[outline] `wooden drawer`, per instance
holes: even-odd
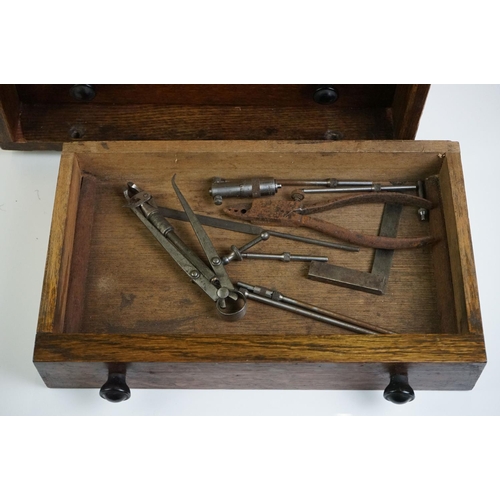
[[[87,141],[196,140],[360,140],[414,139],[429,88],[427,84],[333,85],[335,95],[330,92],[331,85],[301,85],[94,85],[91,91],[83,92],[84,85],[0,85],[0,147],[7,149],[61,149],[64,143]]]
[[[171,141],[167,142],[79,142],[63,146],[33,362],[48,387],[101,387],[110,373],[125,374],[130,388],[341,389],[385,389],[392,375],[406,375],[413,390],[471,390],[486,363],[486,357],[458,143],[418,141]],[[180,188],[195,212],[225,218],[208,193],[211,177],[244,178],[263,175],[278,178],[349,178],[388,182],[413,182],[426,179],[427,195],[435,204],[428,221],[420,221],[414,208],[404,207],[398,236],[434,235],[438,243],[413,250],[396,250],[386,294],[374,295],[307,279],[308,264],[254,261],[232,262],[226,267],[231,279],[277,289],[288,296],[392,330],[393,334],[361,335],[250,301],[245,318],[235,322],[223,322],[216,316],[214,303],[185,275],[125,205],[123,192],[129,180],[152,193],[160,205],[181,209],[170,182],[175,173]],[[338,265],[368,272],[374,254],[371,248],[352,253],[270,238],[258,250],[273,253],[289,252],[322,254]],[[378,231],[382,205],[340,208],[317,216],[373,235]],[[241,246],[252,238],[248,235],[206,227],[220,255],[227,253],[231,245]],[[200,250],[188,223],[172,221],[178,233],[190,247]],[[282,230],[320,239],[323,235],[306,228],[287,228]],[[273,198],[288,199],[292,188],[282,188]],[[320,195],[309,202],[329,199],[332,195]]]

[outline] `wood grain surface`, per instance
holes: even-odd
[[[394,139],[413,139],[416,135],[421,115],[430,87],[430,85],[420,84],[410,84],[406,85],[398,85],[395,92],[392,108],[393,121],[394,125]]]
[[[12,143],[19,139],[18,135],[19,131],[19,119],[21,111],[19,98],[16,87],[15,85],[0,85],[0,145],[5,144]]]
[[[387,380],[389,367],[399,363],[409,368],[424,388],[471,389],[486,362],[473,269],[464,194],[456,143],[407,141],[299,142],[256,141],[79,143],[64,147],[34,360],[42,376],[51,387],[66,387],[68,377],[79,387],[94,386],[109,363],[123,363],[136,386],[240,387],[232,377],[242,377],[241,387],[372,388]],[[251,301],[246,316],[236,323],[225,323],[216,316],[214,303],[192,283],[126,206],[123,191],[130,180],[152,193],[159,205],[181,208],[171,186],[172,175],[194,211],[224,219],[221,207],[214,205],[208,191],[212,177],[245,178],[251,176],[362,179],[384,182],[413,182],[424,178],[436,189],[445,181],[448,191],[431,195],[442,203],[442,210],[431,214],[439,223],[420,222],[414,207],[404,207],[398,237],[433,235],[444,243],[438,251],[430,247],[396,251],[386,295],[378,296],[306,279],[308,264],[254,261],[231,262],[227,267],[230,279],[277,289],[288,296],[395,331],[394,335],[363,336]],[[374,250],[352,253],[273,238],[256,246],[254,251],[276,253],[288,252],[326,255],[334,264],[369,272]],[[377,234],[383,206],[347,206],[317,216],[369,234]],[[254,238],[250,235],[206,228],[220,256]],[[200,247],[188,223],[172,221],[178,235],[201,255]],[[306,228],[276,228],[317,239],[321,234]],[[292,187],[280,189],[275,199],[288,199]],[[331,195],[309,195],[312,204],[327,200]],[[282,373],[271,381],[263,381],[275,371]],[[85,376],[74,367],[86,365]]]
[[[317,107],[318,105],[313,99],[314,90],[321,85],[304,84],[272,85],[238,84],[240,85],[220,84],[163,85],[144,85],[108,84],[106,85],[94,85],[96,93],[92,103],[102,105],[159,104],[163,105],[236,106],[254,106]],[[357,108],[362,107],[391,107],[397,85],[392,84],[377,84],[352,85],[335,84],[339,97],[335,104],[339,107]],[[71,85],[16,85],[21,101],[27,104],[56,103],[76,103],[70,94]]]
[[[0,146],[7,149],[61,149],[63,143],[85,141],[169,140],[364,140],[414,139],[429,85],[378,85],[334,85],[339,97],[334,103],[320,105],[312,99],[317,85],[301,85],[96,85],[95,98],[87,103],[76,100],[70,94],[71,85],[0,85]]]

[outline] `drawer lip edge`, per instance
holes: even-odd
[[[83,141],[63,144],[62,155],[69,154],[112,154],[119,153],[152,154],[174,152],[181,150],[187,152],[221,152],[237,150],[243,152],[292,152],[299,148],[305,151],[318,152],[323,150],[350,153],[368,152],[381,153],[434,153],[438,154],[455,153],[460,153],[460,142],[448,140],[415,140],[392,139],[388,140],[344,140],[340,141],[322,140],[215,140],[205,141],[201,140],[143,141]]]
[[[163,335],[153,334],[70,334],[38,333],[36,339],[34,353],[34,362],[87,362],[178,362],[182,363],[205,362],[211,363],[250,362],[321,363],[344,362],[423,362],[468,363],[473,362],[486,363],[486,353],[482,335],[446,334],[418,334],[390,336],[365,337],[337,334],[316,336],[307,334],[276,335],[272,334],[230,334],[214,335],[192,334]]]

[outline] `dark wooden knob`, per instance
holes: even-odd
[[[86,102],[90,101],[94,99],[96,95],[96,91],[94,85],[86,84],[76,84],[71,87],[69,91],[72,98],[78,101],[82,101]]]
[[[389,384],[384,391],[383,395],[385,399],[395,404],[404,404],[413,401],[415,398],[415,394],[408,382],[408,376],[405,374],[392,374],[390,380]]]
[[[313,96],[314,101],[319,104],[330,104],[334,102],[338,99],[338,92],[333,86],[329,85],[319,85],[315,90]]]
[[[119,373],[110,373],[107,381],[101,388],[99,393],[102,398],[110,402],[116,403],[128,400],[131,395],[130,389],[126,383],[125,378],[125,374]]]

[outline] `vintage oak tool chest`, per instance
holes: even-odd
[[[455,142],[413,141],[428,85],[143,86],[1,86],[2,115],[0,128],[2,148],[62,148],[62,152],[33,362],[48,387],[100,387],[102,396],[113,401],[127,399],[134,388],[336,389],[378,389],[393,403],[410,402],[417,390],[467,390],[473,387],[486,363],[486,359],[459,147]],[[171,183],[173,175],[180,191],[196,214],[234,222],[228,207],[239,206],[239,217],[273,203],[294,203],[300,206],[327,204],[344,194],[302,192],[304,200],[291,201],[298,187],[285,185],[288,179],[369,179],[379,192],[358,200],[372,200],[383,189],[417,186],[423,188],[422,206],[400,207],[395,232],[383,234],[383,222],[391,197],[377,198],[384,202],[348,204],[314,214],[315,219],[365,235],[391,237],[393,241],[425,240],[428,244],[392,251],[383,276],[375,285],[360,285],[360,280],[372,280],[382,259],[375,248],[362,247],[356,252],[273,236],[264,238],[251,249],[261,256],[233,258],[255,235],[203,225],[219,257],[231,255],[225,269],[233,284],[254,284],[265,299],[247,296],[245,316],[235,321],[223,321],[202,288],[195,286],[196,269],[190,279],[135,215],[145,204],[123,196],[132,185],[140,187],[130,195],[150,193],[158,207],[184,211]],[[209,193],[214,179],[279,179],[283,186],[267,197],[217,200]],[[382,330],[371,334],[360,333],[308,316],[268,306],[279,294],[296,300]],[[251,221],[263,228],[324,241],[343,243],[313,228]],[[190,223],[167,217],[177,236],[202,259],[204,244],[198,241]],[[289,255],[318,255],[328,259],[328,264],[292,260]],[[331,280],[331,269],[346,271],[342,286]],[[262,258],[263,253],[282,259]]]

